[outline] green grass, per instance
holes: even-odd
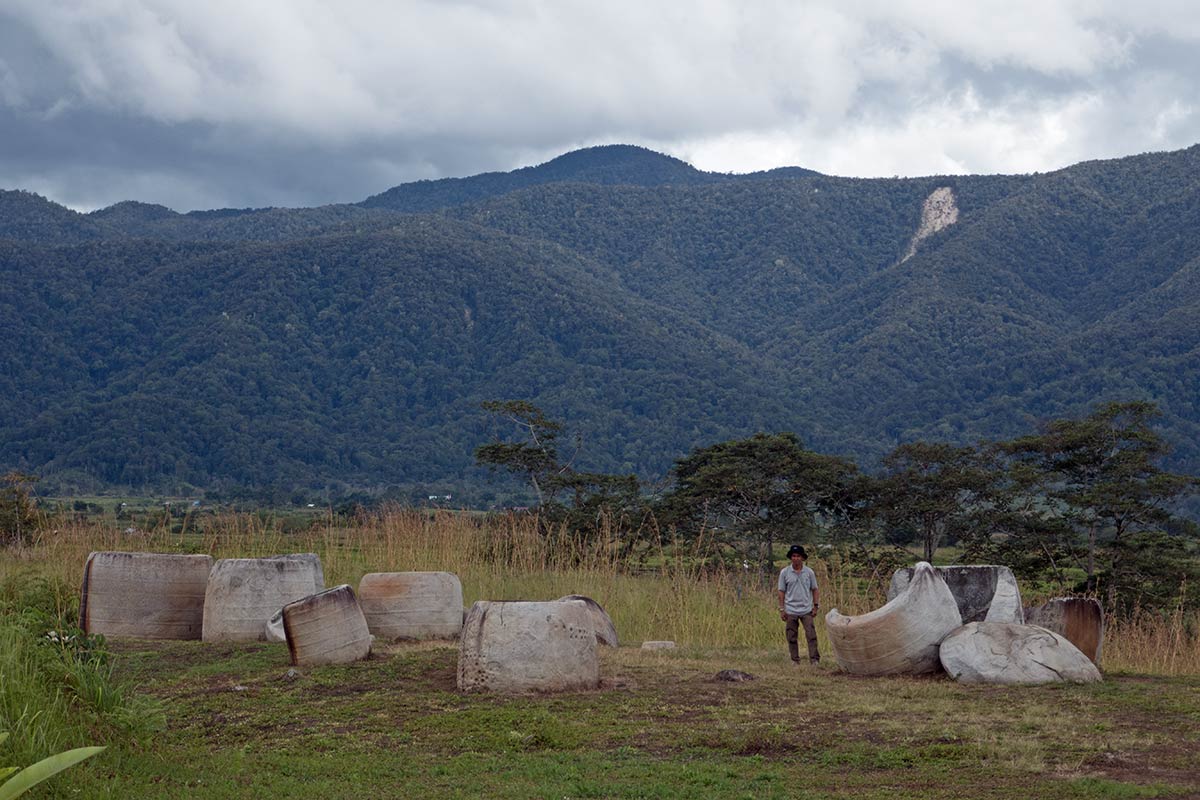
[[[217,798],[258,796],[347,798],[428,797],[564,798],[825,797],[882,798],[1109,798],[1182,796],[1200,791],[1200,768],[1193,757],[1200,743],[1200,679],[1121,676],[1097,686],[968,687],[940,678],[861,679],[827,669],[792,668],[780,647],[772,651],[646,653],[630,648],[603,651],[604,690],[519,698],[461,694],[455,690],[456,648],[436,645],[384,645],[371,659],[356,664],[306,669],[289,681],[286,648],[278,645],[212,645],[195,642],[132,642],[118,645],[118,677],[136,684],[165,710],[163,729],[146,742],[106,741],[110,750],[72,774],[72,797]],[[741,684],[718,683],[711,678],[721,668],[739,668],[759,675],[759,680]]]
[[[157,703],[147,695],[137,694],[128,684],[114,679],[115,665],[101,638],[85,636],[75,627],[71,608],[64,610],[63,588],[41,578],[29,578],[20,585],[8,582],[0,586],[0,734],[9,734],[0,748],[0,766],[26,766],[66,749],[95,744],[97,739],[115,738],[132,744],[151,733],[158,719]]]
[[[154,798],[591,797],[1113,798],[1200,795],[1200,684],[1193,641],[1178,639],[1185,657],[1155,676],[1134,657],[1147,650],[1133,622],[1112,629],[1105,647],[1107,679],[1100,685],[1017,688],[963,686],[943,678],[862,679],[825,669],[793,668],[788,661],[772,592],[751,575],[708,575],[665,563],[660,573],[630,573],[605,560],[604,549],[580,564],[561,560],[529,526],[475,523],[458,516],[398,514],[346,528],[316,529],[292,536],[251,516],[227,517],[212,531],[132,539],[98,525],[67,525],[28,549],[0,551],[0,634],[15,637],[0,642],[0,725],[14,732],[0,752],[0,764],[23,764],[67,746],[108,745],[107,751],[39,790],[46,797]],[[546,697],[511,698],[461,694],[455,689],[456,649],[445,645],[383,645],[367,662],[306,670],[290,681],[286,646],[110,641],[111,659],[65,663],[38,637],[76,616],[82,567],[89,550],[128,549],[208,552],[221,557],[309,550],[320,553],[328,585],[356,582],[365,571],[443,569],[460,575],[467,599],[549,599],[575,592],[600,598],[628,647],[602,651],[603,690]],[[823,605],[861,612],[881,604],[881,589],[818,559]],[[743,684],[715,683],[712,675],[726,667],[758,674],[759,680]],[[635,649],[642,639],[675,639],[679,650],[653,653]],[[496,543],[511,545],[508,561],[489,556]],[[822,651],[829,655],[823,624],[818,623]]]

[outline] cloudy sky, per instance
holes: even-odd
[[[83,211],[126,199],[162,203],[180,211],[227,206],[304,205],[356,201],[401,182],[523,167],[581,146],[617,142],[643,144],[710,170],[742,172],[790,164],[854,176],[1047,171],[1083,160],[1186,147],[1200,141],[1200,5],[1191,0],[859,0],[603,0],[379,0],[0,0],[0,188],[26,188]]]

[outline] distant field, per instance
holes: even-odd
[[[1200,643],[1194,614],[1110,621],[1100,686],[964,687],[944,677],[865,679],[842,674],[831,661],[823,624],[818,626],[826,664],[818,670],[790,666],[770,589],[759,576],[694,571],[677,553],[659,552],[652,568],[622,568],[611,543],[552,548],[521,519],[490,523],[454,514],[392,514],[345,528],[319,527],[291,535],[255,516],[226,516],[219,527],[181,536],[163,532],[128,536],[108,525],[72,524],[45,535],[32,547],[0,551],[0,636],[14,637],[0,657],[0,726],[15,726],[25,740],[11,746],[15,764],[70,746],[107,743],[109,750],[58,779],[44,796],[135,798],[321,797],[808,798],[1103,798],[1200,796]],[[357,581],[365,571],[446,569],[462,577],[468,604],[475,599],[551,599],[574,591],[598,598],[612,615],[625,647],[603,651],[601,691],[511,699],[455,691],[456,648],[450,644],[379,644],[370,660],[350,665],[305,669],[291,681],[283,645],[110,641],[111,656],[65,669],[47,653],[42,629],[63,624],[77,616],[79,579],[87,552],[103,548],[210,553],[221,557],[299,551],[320,553],[329,585]],[[858,614],[880,604],[883,589],[818,558],[814,560],[826,605]],[[760,679],[742,684],[716,682],[713,675],[726,667],[755,673]],[[675,639],[679,651],[645,654],[636,647],[644,639]],[[19,675],[25,661],[48,668],[41,678]]]

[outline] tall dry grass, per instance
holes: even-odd
[[[1200,613],[1194,611],[1188,612],[1180,605],[1168,613],[1138,610],[1124,617],[1110,615],[1107,619],[1101,664],[1105,669],[1174,676],[1200,674]]]
[[[563,532],[547,537],[532,517],[512,516],[490,518],[447,512],[433,514],[395,508],[348,524],[331,517],[302,532],[285,534],[272,519],[242,514],[209,518],[201,526],[180,534],[161,529],[130,536],[99,524],[65,521],[42,531],[30,545],[0,552],[0,584],[40,574],[62,589],[61,603],[75,602],[86,556],[95,549],[209,553],[217,558],[262,556],[290,552],[315,552],[321,557],[328,586],[345,583],[355,586],[367,572],[441,570],[459,575],[467,604],[477,600],[545,600],[576,592],[596,598],[609,612],[625,644],[663,638],[700,649],[784,648],[783,627],[778,617],[773,574],[750,571],[712,571],[696,567],[703,561],[685,544],[661,547],[658,536],[604,529],[594,540],[584,541]],[[1200,673],[1200,615],[1180,609],[1173,616],[1139,612],[1135,617],[1109,619],[1102,665],[1104,669],[1170,675]],[[836,560],[810,559],[821,589],[821,607],[857,615],[884,603],[886,586],[867,582]],[[823,625],[818,623],[821,649],[830,652]]]

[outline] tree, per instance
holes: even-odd
[[[1057,520],[1059,529],[1072,535],[1070,555],[1086,575],[1085,589],[1095,591],[1100,573],[1119,574],[1117,559],[1127,548],[1132,534],[1158,530],[1172,521],[1171,506],[1198,487],[1194,477],[1164,471],[1155,463],[1170,451],[1166,442],[1150,425],[1160,414],[1155,404],[1143,401],[1103,404],[1082,420],[1062,419],[1047,423],[1039,433],[1006,443],[1003,448],[1014,458],[1014,475],[1025,493],[1042,497],[1040,517]],[[1110,603],[1115,599],[1116,583],[1108,586]]]
[[[564,426],[547,418],[540,408],[526,401],[487,401],[481,406],[497,419],[514,425],[521,440],[515,442],[498,440],[478,447],[475,452],[476,461],[493,469],[502,469],[522,476],[529,480],[537,496],[543,520],[553,527],[563,522],[571,531],[590,533],[597,531],[605,522],[624,521],[644,507],[637,475],[619,475],[579,471],[573,468],[574,455],[567,463],[560,459],[557,444]],[[562,495],[567,495],[569,504],[558,502]],[[577,440],[576,456],[580,447]]]
[[[884,471],[877,481],[876,499],[877,511],[887,525],[913,530],[922,543],[924,560],[931,562],[937,549],[945,540],[971,534],[984,524],[984,515],[993,508],[990,492],[995,482],[993,473],[980,451],[970,447],[959,447],[943,443],[913,442],[899,446],[883,459]]]
[[[1179,605],[1196,606],[1200,600],[1194,589],[1200,582],[1200,560],[1189,549],[1187,539],[1161,530],[1144,530],[1131,533],[1107,549],[1111,556],[1108,568],[1098,576],[1110,593],[1110,604],[1126,612],[1136,607],[1161,609]],[[1183,596],[1183,587],[1192,587],[1192,591]]]
[[[506,401],[486,401],[480,405],[497,420],[507,422],[516,427],[521,440],[514,442],[498,440],[478,447],[474,453],[476,461],[493,469],[503,469],[523,476],[530,481],[540,505],[545,503],[544,489],[552,478],[566,474],[571,468],[569,463],[561,463],[556,444],[563,425],[547,418],[540,408],[527,401],[510,400]]]
[[[763,567],[770,569],[773,545],[783,535],[794,535],[801,528],[811,525],[819,515],[837,515],[846,505],[849,487],[858,473],[852,462],[806,450],[793,432],[771,434],[760,433],[746,439],[723,442],[693,451],[690,455],[676,461],[672,473],[675,485],[659,502],[659,516],[693,539],[703,532],[714,534],[719,544],[726,545],[743,554],[757,547]]]
[[[29,535],[35,528],[39,519],[39,514],[33,494],[33,485],[37,481],[36,477],[13,470],[0,477],[0,544],[23,544]]]
[[[1061,515],[1047,512],[1047,501],[1043,496],[1030,490],[1029,480],[1020,464],[1005,470],[1002,462],[998,465],[1003,471],[996,475],[996,483],[991,492],[991,507],[986,517],[990,524],[969,530],[960,539],[967,561],[1005,564],[1021,577],[1053,579],[1064,592],[1069,588],[1067,568],[1072,566],[1075,549],[1074,531]]]

